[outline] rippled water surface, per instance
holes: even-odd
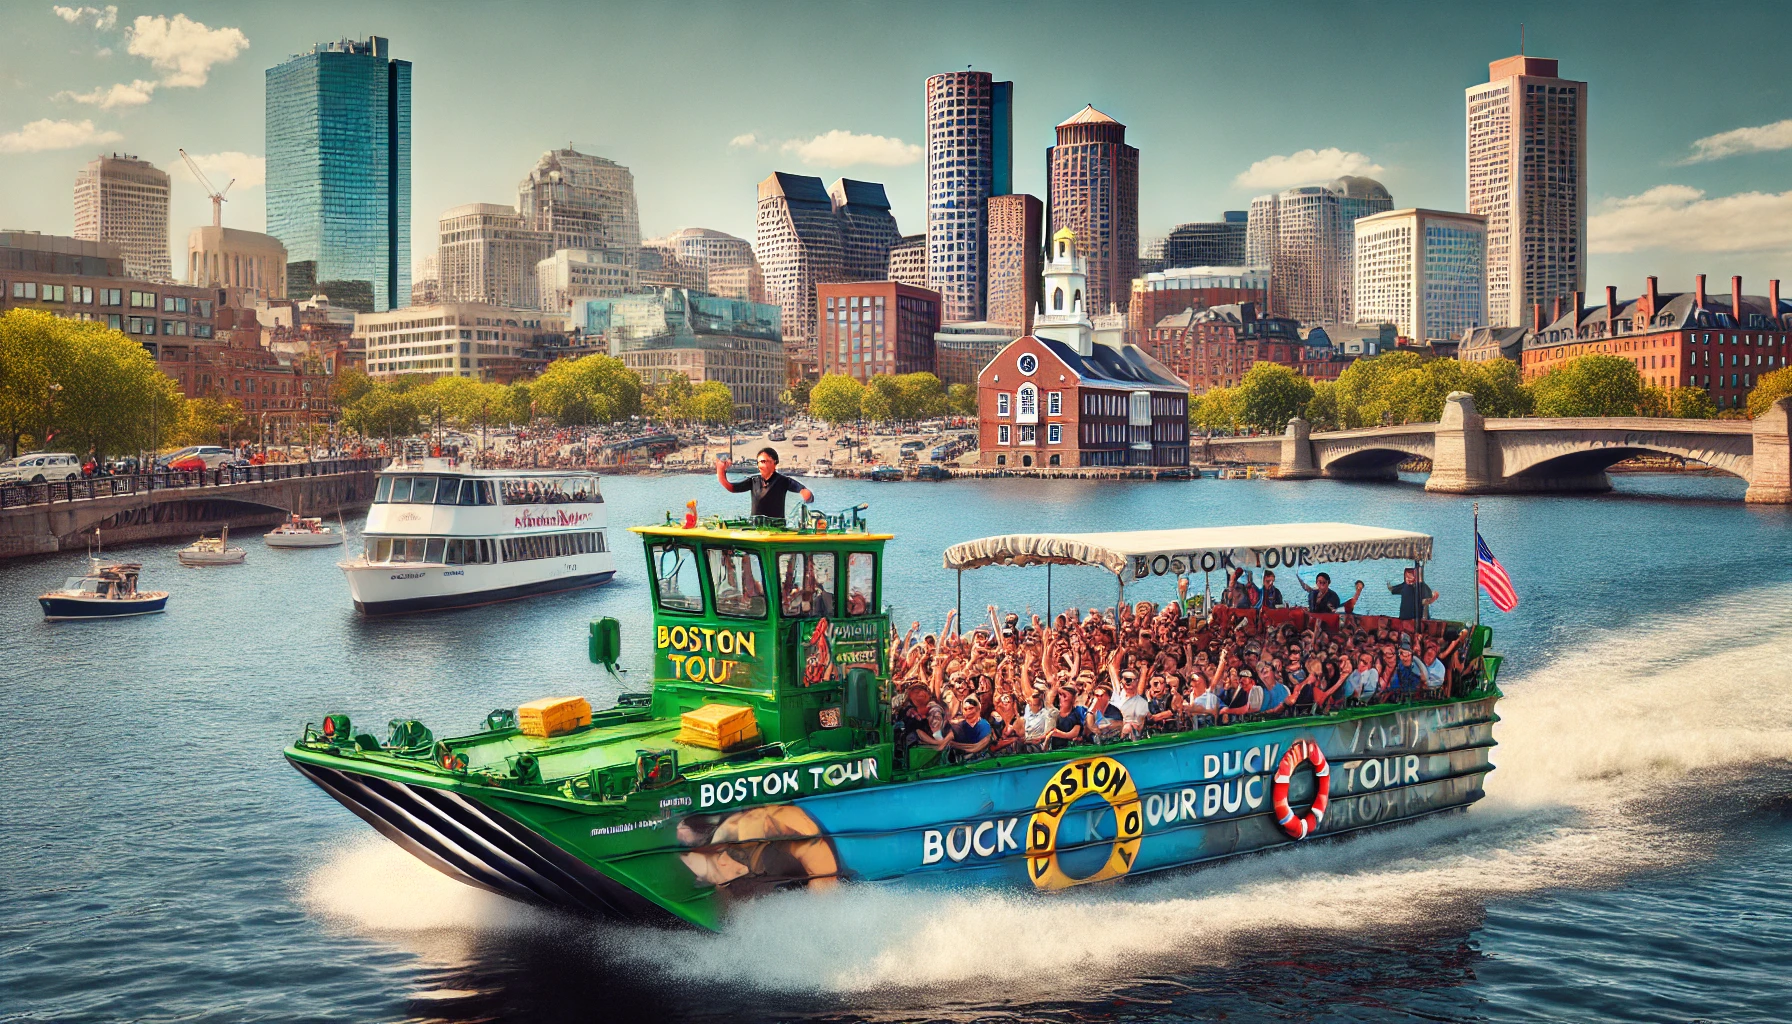
[[[1786,1020],[1792,996],[1792,532],[1792,513],[1742,505],[1738,480],[1623,476],[1613,496],[1482,498],[1483,530],[1517,581],[1524,602],[1514,616],[1490,615],[1507,662],[1490,795],[1468,812],[1347,840],[1288,849],[1173,877],[1052,897],[970,890],[918,896],[895,886],[790,894],[756,902],[722,935],[604,926],[528,909],[446,880],[400,852],[284,764],[278,750],[328,709],[368,722],[417,716],[443,734],[472,730],[487,711],[548,693],[583,692],[602,705],[621,687],[583,660],[586,621],[618,616],[637,680],[649,662],[640,545],[613,530],[620,575],[599,590],[434,616],[365,621],[353,612],[332,551],[270,551],[251,539],[245,567],[180,569],[173,542],[120,551],[145,562],[145,586],[173,591],[167,615],[107,623],[43,624],[33,597],[81,566],[78,555],[0,564],[0,1019],[58,1021],[791,1019],[1308,1020]],[[996,533],[1338,519],[1428,531],[1439,539],[1429,578],[1447,615],[1464,615],[1472,585],[1469,500],[1426,495],[1414,485],[1206,481],[1183,484],[981,481],[899,486],[818,480],[823,506],[870,500],[873,524],[896,531],[885,589],[900,618],[936,627],[957,596],[939,553],[955,541]],[[646,522],[696,496],[710,508],[738,505],[702,477],[607,480],[611,527]],[[965,575],[963,606],[1045,610],[1044,570],[990,570]],[[1054,605],[1112,602],[1112,578],[1096,571],[1055,571]],[[1373,562],[1355,568],[1374,590],[1396,570]]]

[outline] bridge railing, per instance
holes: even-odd
[[[153,472],[86,477],[38,484],[12,483],[0,484],[0,509],[98,499],[166,490],[225,488],[235,485],[376,471],[382,469],[388,460],[381,458],[363,458],[268,464],[249,466],[223,466],[208,470],[181,471],[161,470]]]

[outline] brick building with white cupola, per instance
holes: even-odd
[[[1188,384],[1137,346],[1124,343],[1124,330],[1095,330],[1085,310],[1086,272],[1084,259],[1077,254],[1074,233],[1065,228],[1054,235],[1032,333],[1010,343],[978,374],[979,464],[982,468],[1039,469],[1062,467],[1184,467],[1188,465]]]

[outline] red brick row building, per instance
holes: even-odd
[[[1314,380],[1335,380],[1352,360],[1328,346],[1308,346],[1301,336],[1297,320],[1259,315],[1256,302],[1243,302],[1185,311],[1159,320],[1148,333],[1142,346],[1148,354],[1188,383],[1191,390],[1200,394],[1214,387],[1236,387],[1254,364],[1267,361],[1285,365]]]

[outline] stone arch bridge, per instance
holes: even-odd
[[[1395,479],[1398,465],[1415,457],[1430,460],[1433,468],[1425,487],[1428,491],[1464,494],[1610,490],[1607,468],[1638,455],[1661,454],[1693,460],[1748,481],[1747,502],[1792,504],[1792,447],[1787,438],[1792,399],[1781,399],[1755,421],[1642,418],[1541,418],[1485,419],[1476,412],[1472,396],[1457,391],[1448,396],[1440,422],[1314,433],[1297,417],[1280,437],[1216,438],[1208,442],[1207,457],[1215,462],[1273,464],[1280,479]]]
[[[328,515],[369,506],[383,458],[312,463],[275,464],[183,474],[158,474],[153,484],[149,476],[112,477],[0,489],[0,558],[84,549],[97,526],[106,544],[195,536],[225,524],[235,527],[271,526],[291,514]]]

